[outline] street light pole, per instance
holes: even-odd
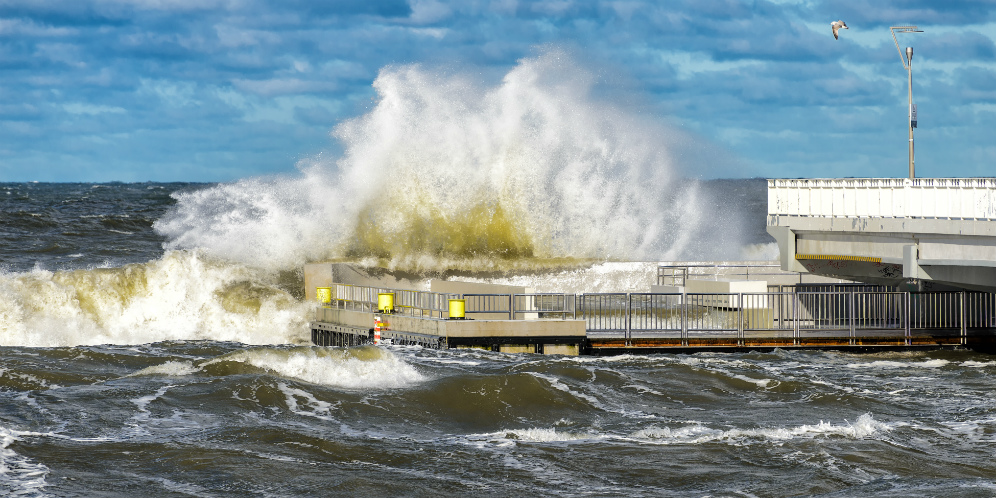
[[[912,47],[906,47],[909,93],[909,107],[908,112],[909,124],[909,177],[911,180],[915,178],[914,155],[914,142],[913,119],[912,83],[912,55],[913,51]]]
[[[897,31],[901,33],[912,33],[923,32],[915,26],[894,26],[890,28],[898,52],[902,63],[908,74],[909,101],[908,116],[909,146],[909,180],[915,179],[914,154],[914,136],[913,132],[914,124],[914,108],[912,98],[912,73],[911,69],[913,48],[907,46],[905,56],[899,47],[898,41],[895,34]]]

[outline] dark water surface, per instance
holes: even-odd
[[[2,348],[0,488],[30,496],[800,496],[990,496],[996,493],[996,401],[992,398],[996,360],[968,352],[888,353],[864,356],[825,352],[791,352],[599,358],[503,354],[477,351],[363,347],[349,350],[302,347],[254,347],[214,342],[185,342],[126,347]]]
[[[81,183],[0,183],[0,271],[28,271],[38,264],[48,270],[110,266],[147,261],[161,256],[164,239],[152,230],[152,223],[162,216],[175,202],[170,196],[173,192],[203,188],[206,184],[172,183],[103,184]]]
[[[996,496],[996,358],[968,351],[853,354],[802,351],[600,358],[515,355],[466,350],[435,351],[401,347],[320,348],[303,345],[312,304],[299,302],[279,274],[205,256],[196,250],[166,251],[152,225],[174,205],[173,192],[205,188],[194,184],[0,184],[0,496],[54,497],[541,496],[790,497]],[[753,221],[743,242],[763,244],[764,181],[713,181],[702,195],[712,203],[733,202]]]

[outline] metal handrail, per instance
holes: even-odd
[[[377,295],[382,292],[395,292],[395,313],[434,319],[448,318],[448,299],[465,299],[467,315],[495,314],[507,319],[574,319],[584,321],[586,332],[620,337],[628,341],[635,336],[671,337],[686,342],[690,336],[735,338],[740,345],[752,334],[767,333],[798,340],[803,337],[844,337],[854,343],[858,332],[898,338],[910,344],[915,336],[930,332],[950,333],[964,344],[967,331],[996,328],[996,294],[966,291],[917,293],[889,291],[873,286],[851,286],[829,291],[816,290],[754,293],[591,293],[451,294],[339,284],[334,284],[331,307],[370,312],[377,311]]]
[[[394,313],[419,317],[436,318],[445,318],[448,313],[448,300],[457,298],[456,294],[437,293],[433,292],[354,285],[350,284],[332,284],[332,300],[328,307],[357,311],[372,312],[377,311],[378,293],[395,293]]]
[[[466,315],[481,314],[492,314],[490,315],[502,314],[506,315],[508,320],[514,319],[513,294],[496,294],[474,293],[462,294],[462,298],[466,301],[465,312]]]
[[[563,320],[570,319],[576,319],[577,311],[577,295],[569,293],[522,293],[513,295],[513,315],[514,319],[529,317],[536,317],[533,319],[547,319],[551,316],[556,316]]]
[[[759,264],[696,264],[674,265],[657,265],[657,285],[682,287],[686,285],[686,281],[693,277],[700,278],[710,278],[714,280],[721,278],[740,277],[750,281],[752,277],[790,277],[799,279],[799,285],[806,285],[810,283],[803,281],[810,275],[781,270],[780,264],[774,263],[765,264],[760,262]],[[829,285],[844,285],[846,284],[832,283]]]

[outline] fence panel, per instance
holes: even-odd
[[[577,298],[576,294],[558,293],[534,293],[530,294],[514,294],[513,299],[514,319],[559,319],[564,320],[575,319],[577,312]]]
[[[853,319],[855,324],[854,329],[866,331],[874,330],[883,331],[887,330],[898,331],[905,331],[905,322],[903,318],[905,306],[905,293],[893,292],[854,292],[854,298]]]
[[[996,328],[996,294],[976,292],[966,293],[965,310],[966,324],[966,329]]]
[[[638,293],[629,294],[630,326],[630,337],[657,338],[681,338],[683,317],[682,312],[683,301],[682,294]]]
[[[962,327],[962,304],[963,294],[959,292],[932,292],[928,293],[910,293],[910,329],[913,336],[928,336],[942,337],[960,335]]]
[[[742,330],[742,315],[741,302],[742,296],[738,294],[685,294],[685,326],[687,338],[738,339]]]
[[[478,319],[504,319],[511,320],[513,317],[512,294],[464,294],[463,297],[465,301],[465,313],[468,315],[478,315]]]
[[[628,329],[627,302],[627,293],[601,293],[597,294],[581,294],[580,318],[586,322],[586,328],[590,335],[602,337],[606,336],[617,337],[625,337]]]
[[[797,296],[798,308],[798,327],[800,337],[849,337],[852,331],[849,316],[851,298],[853,293],[847,292],[798,292]]]

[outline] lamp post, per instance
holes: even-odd
[[[915,179],[914,154],[914,137],[913,130],[916,125],[915,111],[915,107],[912,100],[912,73],[911,68],[913,51],[912,47],[906,47],[905,57],[899,46],[898,41],[895,35],[897,31],[901,33],[914,33],[923,32],[915,26],[892,26],[890,30],[902,63],[908,74],[909,102],[908,117],[909,145],[909,179]]]

